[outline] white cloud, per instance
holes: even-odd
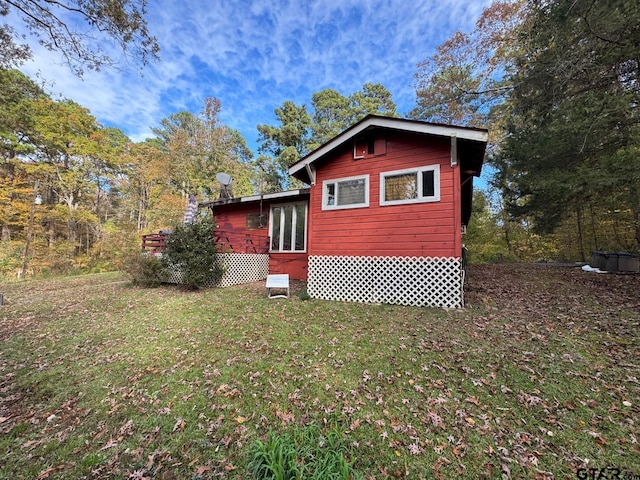
[[[346,95],[358,90],[367,82],[383,83],[391,92],[402,113],[409,111],[414,103],[413,76],[418,62],[433,54],[435,47],[457,29],[469,31],[489,1],[419,0],[244,0],[231,2],[224,0],[193,0],[189,2],[159,0],[151,5],[149,15],[150,30],[160,41],[162,61],[148,66],[140,78],[134,65],[124,71],[108,70],[87,73],[83,80],[76,79],[65,67],[51,63],[57,59],[49,52],[35,48],[35,60],[23,68],[30,75],[40,70],[45,78],[55,81],[55,90],[85,106],[103,123],[120,127],[135,140],[140,140],[167,115],[186,109],[194,112],[202,107],[206,96],[216,96],[222,101],[222,118],[226,124],[241,131],[252,148],[257,137],[256,124],[274,123],[273,110],[287,100],[308,104],[313,93],[325,88],[333,88]]]

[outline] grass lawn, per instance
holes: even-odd
[[[247,467],[256,440],[310,426],[321,431],[339,428],[355,470],[365,479],[404,478],[597,478],[603,468],[610,479],[616,470],[640,476],[640,276],[587,274],[579,269],[516,265],[471,266],[464,311],[305,300],[293,294],[290,300],[268,300],[262,284],[188,292],[172,287],[149,289],[133,288],[120,273],[6,283],[0,286],[5,302],[0,311],[0,479],[150,478],[169,479],[249,478]]]

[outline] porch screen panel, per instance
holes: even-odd
[[[293,209],[292,205],[283,206],[284,212],[283,237],[282,251],[288,251],[292,250],[292,236],[293,228],[292,230]]]
[[[342,181],[338,183],[338,205],[348,205],[365,203],[366,199],[365,192],[365,179],[356,179],[352,180]]]
[[[295,251],[303,251],[305,248],[305,236],[306,214],[306,206],[303,204],[296,204],[295,207],[296,220],[295,237]]]
[[[273,250],[280,250],[281,226],[281,207],[273,207],[273,212],[272,219],[273,225],[272,229],[271,248]]]

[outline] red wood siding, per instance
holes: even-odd
[[[255,233],[262,232],[266,237],[268,234],[268,225],[260,229],[246,230],[246,215],[250,213],[260,214],[260,207],[254,203],[250,203],[244,204],[240,203],[217,206],[214,209],[214,213],[217,229],[237,233]],[[263,206],[263,214],[268,214],[268,206]]]
[[[461,257],[460,194],[459,167],[451,168],[450,139],[398,132],[386,132],[386,155],[367,155],[364,159],[354,160],[352,144],[335,151],[335,155],[317,166],[316,182],[311,190],[308,250],[310,255],[419,256]],[[440,201],[434,202],[399,205],[380,206],[380,172],[440,164]],[[369,174],[369,207],[337,210],[322,210],[322,184],[324,180],[355,176]]]
[[[245,240],[247,233],[250,237],[252,242],[257,245],[268,245],[269,230],[268,227],[268,206],[263,205],[262,212],[265,216],[265,226],[257,229],[246,229],[246,217],[248,213],[257,214],[261,213],[259,204],[230,204],[214,208],[214,215],[215,227],[216,234],[222,235],[221,242],[227,244],[226,237],[233,248],[231,249],[236,253],[253,253],[247,250],[247,246]],[[228,249],[228,245],[224,246]]]
[[[279,274],[288,273],[291,279],[300,280],[307,280],[308,270],[308,255],[305,253],[270,253],[269,258],[269,274]]]
[[[265,220],[266,226],[259,229],[246,229],[246,214],[251,213],[260,213],[259,204],[252,202],[250,203],[227,204],[214,207],[214,214],[217,234],[227,234],[232,242],[234,253],[254,253],[246,250],[243,240],[245,235],[249,234],[252,239],[261,239],[269,246],[269,234],[268,217],[272,203],[263,202],[262,213],[266,215]],[[297,252],[293,253],[269,253],[269,273],[288,273],[291,279],[300,280],[307,280],[307,273],[308,257],[307,253]],[[285,198],[272,202],[273,205],[292,202],[292,199]],[[297,198],[293,201],[302,201]]]

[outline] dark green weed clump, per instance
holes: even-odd
[[[353,470],[352,465],[348,459],[351,453],[348,445],[342,436],[340,431],[335,427],[325,432],[314,424],[303,427],[296,427],[285,432],[268,431],[266,440],[257,440],[252,447],[248,468],[253,480],[323,480],[327,479],[344,480],[352,480],[363,478]]]

